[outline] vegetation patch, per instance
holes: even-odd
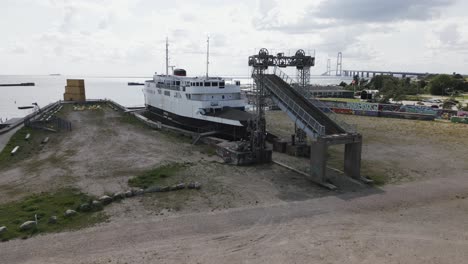
[[[67,209],[77,210],[81,204],[91,202],[93,198],[74,189],[63,189],[53,193],[42,193],[29,196],[22,200],[8,203],[0,205],[0,226],[6,226],[8,230],[0,235],[0,240],[5,241],[19,237],[26,238],[39,233],[58,232],[66,230],[73,230],[86,227],[106,220],[107,216],[102,212],[79,212],[72,216],[65,217],[64,214]],[[37,225],[26,231],[20,231],[20,225],[27,221],[34,221],[36,216],[38,220]],[[53,215],[57,217],[56,224],[48,221]]]
[[[0,169],[6,167],[10,166],[15,163],[30,157],[41,150],[43,146],[41,142],[45,137],[49,136],[54,133],[47,131],[29,128],[30,127],[23,127],[16,132],[10,139],[6,146],[0,153]],[[19,149],[15,155],[11,155],[11,151],[17,146],[19,146]],[[26,134],[30,134],[29,140],[25,140]]]
[[[144,172],[137,176],[129,179],[128,182],[129,186],[142,188],[144,189],[153,186],[158,186],[174,184],[172,177],[176,175],[183,170],[189,166],[187,163],[170,163]]]

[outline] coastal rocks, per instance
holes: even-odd
[[[52,216],[48,219],[48,223],[51,224],[56,224],[57,222],[57,216]]]
[[[150,193],[161,192],[161,187],[157,186],[152,186],[144,190],[144,193]]]
[[[189,189],[194,189],[199,190],[201,188],[201,184],[198,182],[190,182],[187,187]]]
[[[134,196],[134,192],[130,190],[125,192],[125,197],[129,198],[130,197]]]
[[[88,203],[83,203],[85,204],[81,204],[79,208],[79,211],[84,212],[92,211],[90,210],[92,209],[90,204]]]
[[[1,226],[0,229],[0,235],[4,233],[8,230],[6,226]]]
[[[115,201],[120,200],[125,198],[125,194],[122,192],[118,192],[113,195],[113,200]]]
[[[104,195],[105,196],[101,196],[98,200],[100,202],[104,205],[110,204],[113,200],[110,196]]]
[[[181,183],[174,185],[170,187],[171,192],[172,191],[185,189],[186,186],[185,183]]]
[[[103,208],[103,204],[100,202],[96,200],[93,200],[91,203],[91,205],[92,209],[97,210],[101,210]]]
[[[28,221],[24,222],[24,223],[19,226],[21,227],[19,227],[21,231],[29,230],[36,226],[36,222],[34,221]]]
[[[164,186],[162,187],[161,188],[161,192],[167,192],[171,190],[172,189],[168,186]]]
[[[145,190],[143,189],[137,189],[139,190],[134,190],[133,192],[135,197],[136,196],[140,196],[144,194],[145,192]]]
[[[67,209],[64,214],[65,217],[70,217],[76,214],[77,212],[73,210],[69,209]]]

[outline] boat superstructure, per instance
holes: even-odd
[[[153,79],[145,82],[144,92],[145,98],[145,105],[150,112],[161,120],[186,129],[197,130],[203,129],[208,130],[217,130],[230,133],[232,132],[238,136],[245,132],[245,127],[247,122],[252,116],[245,111],[246,100],[241,96],[240,81],[233,80],[216,77],[187,77],[184,69],[175,69],[173,75],[162,75],[154,74]]]

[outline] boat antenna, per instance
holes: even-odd
[[[169,62],[169,54],[168,54],[169,52],[168,47],[169,49],[168,37],[166,37],[166,76],[168,76]]]
[[[209,65],[209,35],[207,38],[207,54],[206,69],[206,76],[208,79]]]

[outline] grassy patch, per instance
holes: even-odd
[[[162,185],[170,185],[171,180],[170,178],[178,173],[184,169],[188,165],[181,163],[172,163],[165,165],[146,171],[135,177],[129,179],[128,182],[129,186],[134,187],[147,188],[151,186]]]
[[[53,193],[43,193],[30,196],[22,200],[0,205],[0,226],[5,225],[9,230],[5,233],[0,235],[0,239],[3,241],[20,237],[26,238],[38,233],[57,232],[65,230],[70,230],[77,229],[92,225],[107,219],[107,216],[101,212],[81,212],[71,217],[64,217],[64,212],[68,209],[76,210],[83,203],[89,202],[92,198],[74,189],[64,189]],[[20,231],[18,226],[27,221],[34,221],[36,214],[38,218],[38,226],[28,231]],[[57,224],[48,223],[48,219],[52,216],[57,216]]]
[[[41,141],[46,137],[56,133],[49,132],[41,130],[24,127],[20,129],[12,136],[7,144],[0,154],[0,168],[11,166],[12,164],[30,157],[38,152],[42,149]],[[16,146],[20,147],[16,154],[12,157],[11,152]],[[29,133],[31,135],[28,141],[25,140],[25,136]]]
[[[118,120],[122,123],[132,125],[134,126],[148,128],[146,125],[132,114],[129,113],[125,113],[119,117]]]

